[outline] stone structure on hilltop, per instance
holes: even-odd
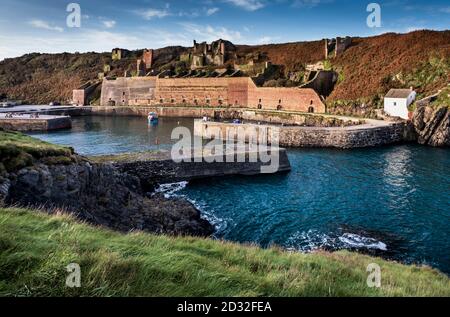
[[[153,50],[151,49],[144,49],[143,53],[142,58],[137,59],[137,76],[146,76],[147,73],[151,68],[153,64]]]
[[[325,59],[328,59],[329,57],[336,57],[344,52],[352,43],[352,38],[347,36],[348,37],[342,38],[338,37],[334,39],[325,39]],[[334,56],[333,55],[334,52]]]
[[[111,57],[113,61],[117,61],[122,59],[126,57],[129,52],[128,50],[119,48],[116,48],[112,50],[112,54]]]
[[[151,69],[153,65],[153,49],[146,49],[143,51],[143,55],[142,59],[144,63],[147,70]]]
[[[210,66],[217,67],[224,66],[227,61],[235,57],[236,53],[236,47],[230,42],[219,39],[218,41],[215,41],[210,44],[205,42],[201,43],[197,43],[194,39],[194,45],[191,53],[189,57],[191,64],[191,69],[193,70]]]

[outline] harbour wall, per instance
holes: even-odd
[[[203,122],[197,119],[194,126],[194,134],[205,138],[218,137],[218,135],[225,139],[231,139],[237,141],[259,140],[268,144],[273,144],[277,141],[279,146],[290,147],[341,148],[339,149],[362,148],[392,144],[402,142],[404,138],[405,127],[403,123],[383,122],[369,122],[361,126],[320,128],[314,127],[305,127],[246,124],[236,124],[216,122]]]
[[[62,129],[71,129],[72,125],[70,117],[66,116],[53,116],[37,118],[20,118],[22,117],[5,118],[3,115],[0,119],[0,128],[7,130],[26,132],[27,131],[46,131]]]
[[[169,152],[156,155],[152,152],[135,153],[104,157],[91,157],[92,160],[112,164],[122,172],[138,177],[145,187],[151,188],[158,184],[162,184],[206,178],[236,175],[256,175],[268,173],[272,174],[274,173],[289,172],[291,168],[286,149],[280,148],[276,148],[270,149],[270,154],[266,148],[257,150],[249,149],[241,149],[237,148],[231,152],[224,147],[223,154],[199,154],[199,150],[193,150],[191,159],[188,159],[181,162],[175,162],[170,156]],[[267,162],[266,158],[261,158],[262,152],[264,156],[269,154],[273,161]],[[273,163],[276,168],[265,170],[264,167],[269,167]]]

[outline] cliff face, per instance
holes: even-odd
[[[61,164],[51,165],[39,163],[23,168],[0,179],[0,197],[9,205],[14,204],[38,206],[62,208],[70,213],[74,214],[80,219],[95,225],[99,225],[126,232],[133,230],[139,230],[156,233],[164,233],[178,235],[209,236],[215,230],[207,221],[200,218],[200,212],[185,200],[170,200],[160,196],[146,197],[138,178],[119,171],[111,165],[105,164],[92,164],[85,161],[66,165]]]
[[[437,147],[442,146],[450,146],[450,108],[445,106],[440,107],[436,109],[431,107],[425,106],[427,107],[420,107],[415,111],[412,122],[417,136],[418,143]]]

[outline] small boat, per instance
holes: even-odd
[[[148,116],[148,122],[151,124],[157,124],[159,120],[158,115],[158,114],[154,112],[150,112]]]

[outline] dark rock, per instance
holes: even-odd
[[[158,233],[165,233],[179,235],[210,236],[215,229],[205,220],[201,219],[199,211],[191,204],[183,200],[172,200],[159,196],[149,198],[145,197],[139,179],[134,176],[121,172],[110,164],[91,164],[87,162],[77,164],[65,165],[47,165],[39,163],[9,175],[8,184],[5,180],[0,183],[0,188],[6,188],[6,203],[11,204],[18,203],[24,206],[37,206],[60,207],[75,215],[79,218],[93,224],[105,226],[120,231],[140,230]]]
[[[418,136],[418,143],[437,147],[444,146],[450,146],[450,112],[448,107],[441,107],[435,110],[431,107],[422,106],[416,109],[412,121],[416,132]]]

